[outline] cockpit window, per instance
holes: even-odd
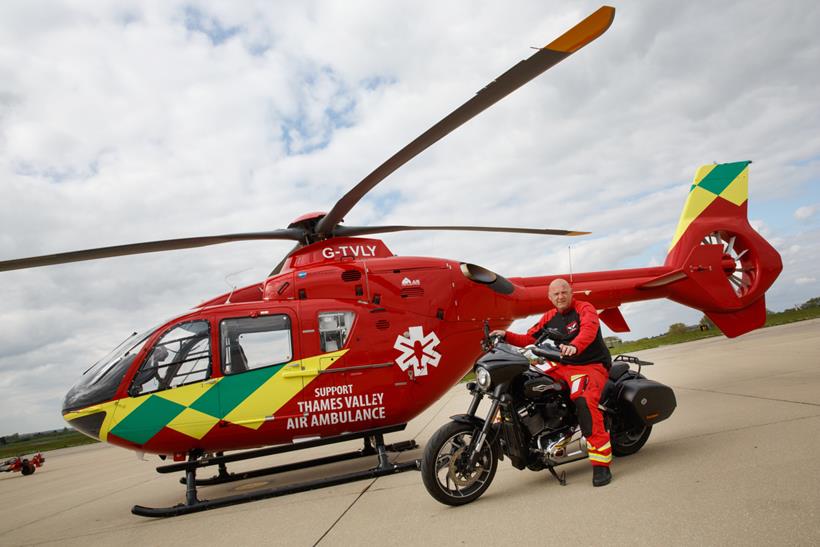
[[[67,394],[64,401],[63,408],[64,412],[74,410],[107,401],[114,397],[123,379],[146,340],[157,330],[156,326],[140,334],[135,332],[102,359],[89,368]]]
[[[322,352],[329,352],[336,351],[342,348],[346,342],[354,321],[355,313],[351,311],[335,311],[333,312],[320,312],[318,316],[319,331],[321,348]]]
[[[155,332],[157,327],[154,327],[142,333],[135,332],[122,342],[108,354],[84,372],[87,384],[92,385],[98,382],[119,362],[127,356],[138,353],[143,344],[148,337]]]
[[[201,320],[182,323],[174,326],[160,338],[151,350],[133,381],[130,394],[134,396],[167,389],[207,379],[210,374],[211,355],[209,322]]]
[[[220,324],[221,350],[223,373],[228,375],[292,361],[293,356],[291,337],[291,323],[287,314],[225,319]]]

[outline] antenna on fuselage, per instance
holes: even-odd
[[[228,285],[230,289],[230,293],[228,297],[225,302],[226,304],[231,303],[231,298],[233,294],[237,287],[229,281],[229,278],[248,271],[254,269],[251,267],[242,270],[230,273],[224,276],[224,282]]]

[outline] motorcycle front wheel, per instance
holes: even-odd
[[[473,425],[456,422],[450,422],[438,430],[427,443],[422,459],[421,472],[424,484],[431,496],[441,503],[453,506],[463,505],[471,502],[480,497],[490,485],[496,472],[498,463],[497,448],[486,439],[478,449],[474,463],[470,465],[470,447],[474,438],[481,432]]]

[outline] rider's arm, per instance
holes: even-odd
[[[579,315],[580,328],[578,335],[569,343],[577,348],[577,353],[583,352],[596,338],[599,327],[599,319],[595,307],[591,304],[581,301],[576,301],[575,307]]]
[[[520,334],[506,331],[505,337],[505,341],[509,344],[520,347],[524,347],[531,344],[535,343],[536,339],[536,335],[549,320],[555,315],[556,311],[553,309],[544,314],[540,320],[524,334]]]

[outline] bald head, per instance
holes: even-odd
[[[570,284],[565,279],[559,278],[552,281],[549,285],[548,294],[549,299],[558,311],[563,313],[565,311],[572,305],[572,290]]]

